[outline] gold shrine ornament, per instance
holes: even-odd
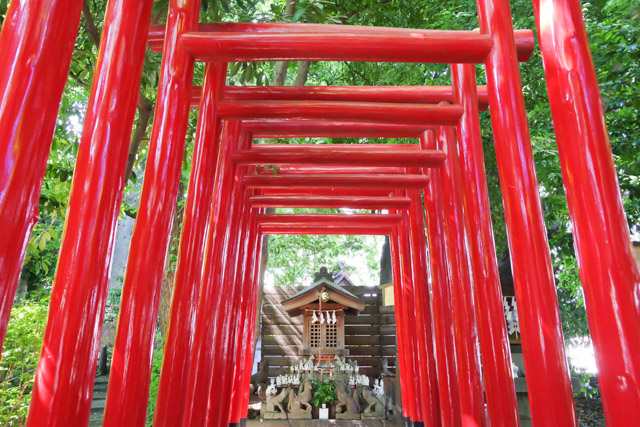
[[[329,301],[329,293],[324,287],[320,293],[320,298],[323,302],[327,303],[325,302]]]

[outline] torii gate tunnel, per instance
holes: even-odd
[[[403,416],[411,422],[434,426],[519,426],[489,208],[478,109],[490,108],[517,297],[532,421],[537,426],[577,426],[552,270],[522,94],[518,60],[526,61],[535,46],[532,31],[514,31],[508,0],[477,0],[480,31],[445,31],[302,24],[198,24],[199,0],[171,0],[166,27],[149,27],[153,0],[109,0],[76,166],[44,340],[27,423],[31,426],[74,426],[88,423],[115,228],[124,186],[125,168],[146,44],[163,52],[156,109],[138,215],[132,239],[104,416],[104,426],[142,426],[145,420],[160,288],[176,200],[190,106],[200,111],[154,426],[221,426],[240,422],[247,410],[261,236],[265,234],[376,234],[391,235]],[[613,426],[637,425],[640,415],[640,277],[631,253],[631,245],[580,6],[578,0],[532,0],[554,124],[607,423]],[[78,27],[83,0],[12,0],[0,36],[0,225],[0,344],[4,336],[30,232],[37,219],[37,205],[57,113]],[[451,87],[224,87],[228,61],[308,60],[434,63],[451,63]],[[253,137],[298,137],[302,136],[415,137],[415,145],[253,146]],[[389,214],[324,215],[263,213],[266,207],[335,207],[388,210]],[[192,87],[194,60],[207,62],[203,87]],[[484,64],[488,86],[476,86],[474,64]],[[275,176],[262,165],[280,166]]]

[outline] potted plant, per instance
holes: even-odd
[[[323,379],[319,381],[314,381],[313,388],[314,392],[313,397],[314,406],[319,408],[319,419],[329,419],[329,409],[326,404],[332,404],[337,397],[334,381]]]

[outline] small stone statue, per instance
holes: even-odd
[[[312,407],[310,403],[313,397],[312,392],[311,379],[309,375],[306,375],[297,396],[292,389],[289,395],[289,401],[288,406],[289,418],[294,419],[311,419],[311,413]]]
[[[265,388],[266,387],[268,376],[269,363],[267,359],[262,359],[258,365],[259,369],[257,373],[251,376],[250,393],[253,394],[257,391],[259,385],[263,384]]]
[[[267,399],[265,411],[264,416],[265,419],[282,419],[286,418],[285,410],[282,403],[287,396],[288,389],[287,387],[283,387],[280,393],[276,395],[277,394],[267,394]],[[275,393],[275,385],[272,381],[271,387],[270,385],[268,391],[273,391]]]
[[[339,378],[336,382],[337,399],[336,412],[336,419],[360,419],[360,415],[359,405],[351,395],[347,392],[344,381],[343,379]]]
[[[512,374],[513,378],[518,378],[519,376],[519,366],[512,362]]]
[[[380,361],[379,365],[380,375],[382,377],[386,376],[395,377],[395,374],[390,371],[388,367],[389,362],[387,358],[382,358]]]
[[[367,388],[363,388],[362,396],[368,405],[364,410],[364,413],[370,415],[375,415],[384,418],[384,406],[382,402],[371,390]]]

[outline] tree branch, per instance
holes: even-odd
[[[100,32],[95,24],[94,20],[88,5],[88,0],[85,0],[83,6],[83,13],[85,20],[85,24],[86,22],[85,28],[90,37],[96,46],[99,48],[101,35]]]
[[[88,84],[82,80],[70,70],[69,73],[73,80],[81,86],[87,89],[89,89],[89,84]]]
[[[129,181],[137,155],[138,150],[142,140],[143,140],[153,111],[153,104],[147,99],[140,92],[138,96],[138,120],[131,139],[127,161],[125,176],[125,184]]]

